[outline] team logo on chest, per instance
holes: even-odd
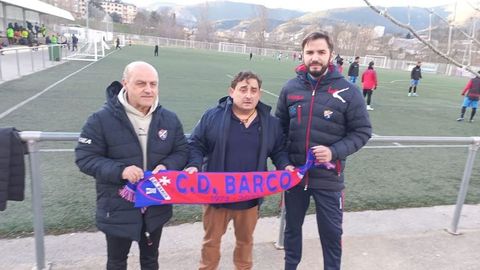
[[[166,140],[166,139],[168,135],[168,130],[162,129],[161,129],[158,131],[158,135],[161,140]]]
[[[341,89],[334,89],[330,87],[328,89],[328,93],[332,94],[333,98],[340,100],[342,103],[346,103],[346,102],[343,97],[339,95],[341,93],[345,91],[349,90],[349,87]]]
[[[324,118],[328,120],[329,119],[330,119],[333,114],[333,113],[332,111],[327,109],[327,110],[324,111]]]

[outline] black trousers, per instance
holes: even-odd
[[[304,187],[298,185],[285,193],[286,217],[286,226],[284,236],[285,260],[285,270],[295,270],[300,262],[302,255],[302,227],[306,212],[309,206],[311,196],[314,199],[316,211],[317,227],[320,238],[323,254],[324,270],[341,270],[341,259],[342,251],[341,244],[343,216],[343,192],[330,191],[310,189],[304,190]]]
[[[106,235],[107,245],[107,270],[127,270],[127,261],[130,248],[132,243],[132,239],[118,237],[109,235]],[[150,234],[151,245],[150,246],[145,235],[145,224],[142,230],[141,241],[138,243],[140,252],[140,264],[142,270],[158,270],[159,266],[158,259],[159,253],[158,249],[163,227],[160,228]]]
[[[367,105],[370,105],[371,103],[371,98],[373,91],[372,89],[363,89],[363,93],[364,99],[366,96],[367,100]]]

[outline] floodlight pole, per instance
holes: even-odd
[[[472,30],[470,43],[469,48],[469,55],[468,64],[470,67],[471,63],[472,56],[473,40],[475,39],[476,23],[477,20],[474,17],[473,19]]]
[[[448,39],[447,50],[446,54],[449,55],[450,55],[451,45],[452,35],[453,29],[452,25],[449,25],[449,32]]]
[[[86,36],[86,40],[88,43],[89,37],[89,0],[86,0],[86,34],[85,38]]]
[[[355,41],[354,51],[353,56],[356,57],[357,53],[356,55],[357,49],[358,41],[360,33],[360,26],[359,24],[358,27],[359,29],[358,29]]]
[[[428,40],[431,41],[432,24],[432,18],[433,14],[431,12],[429,15],[429,31]]]

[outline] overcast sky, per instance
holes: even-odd
[[[310,12],[335,8],[367,6],[363,0],[332,0],[322,1],[300,0],[290,0],[286,1],[278,0],[229,0],[232,2],[240,2],[261,4],[269,8],[281,8],[298,10]],[[462,2],[469,1],[467,0],[393,0],[370,0],[369,2],[374,5],[390,7],[391,6],[409,6],[429,7],[455,3],[455,1]],[[132,3],[138,5],[140,1],[142,7],[156,2],[175,2],[176,4],[187,5],[207,2],[204,0],[177,0],[173,1],[165,0],[146,0],[142,1],[132,0],[124,0],[124,2]],[[211,3],[215,1],[207,1]],[[476,1],[470,1],[474,3]]]

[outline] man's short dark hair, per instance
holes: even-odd
[[[320,39],[324,39],[327,43],[330,52],[332,52],[334,47],[333,45],[333,41],[331,40],[329,35],[325,32],[312,32],[305,37],[302,42],[302,51],[303,51],[307,43],[314,40]]]
[[[231,82],[231,88],[235,88],[238,83],[244,80],[254,79],[257,80],[259,88],[261,88],[262,81],[260,77],[254,73],[250,71],[241,71],[235,76]]]
[[[356,55],[355,60],[359,60],[360,58],[361,57],[357,56]]]

